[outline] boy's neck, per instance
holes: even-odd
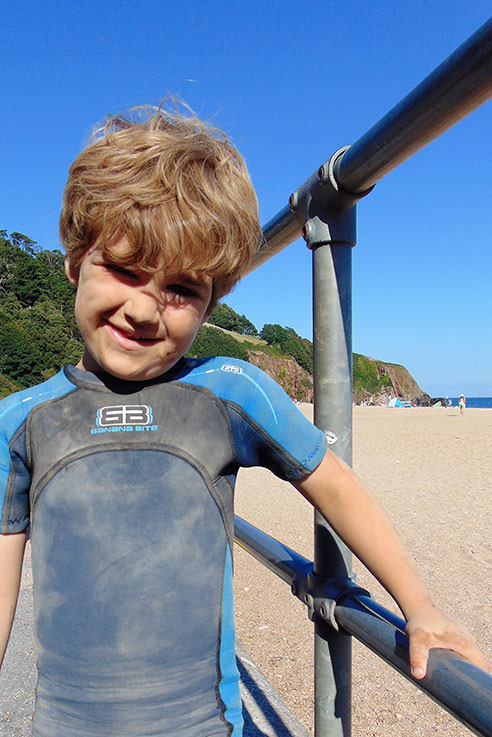
[[[168,371],[157,377],[147,380],[135,381],[118,378],[104,371],[90,372],[75,366],[70,369],[76,371],[78,376],[82,381],[87,380],[89,376],[94,376],[107,388],[114,393],[123,394],[130,394],[138,391],[148,386],[166,382],[173,378],[182,371],[186,364],[186,359],[183,355]]]

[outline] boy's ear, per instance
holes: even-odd
[[[67,256],[65,259],[65,272],[68,279],[73,286],[78,287],[78,283],[79,279],[78,271],[76,271],[70,263],[70,262]]]
[[[209,305],[205,314],[201,321],[202,326],[205,322],[206,322],[214,310],[217,305],[217,304],[214,300],[213,304]]]

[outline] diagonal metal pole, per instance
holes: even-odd
[[[349,147],[337,161],[334,170],[334,177],[344,191],[355,193],[368,190],[388,173],[439,136],[492,97],[492,17],[471,36],[379,121]],[[299,235],[299,222],[290,206],[286,206],[264,226],[265,242],[248,269],[252,271],[297,239]],[[307,182],[316,184],[316,173]],[[320,169],[328,167],[328,160]]]

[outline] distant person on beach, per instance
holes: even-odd
[[[241,737],[242,713],[235,650],[232,592],[233,496],[239,468],[262,465],[292,484],[321,512],[344,541],[393,596],[406,618],[412,675],[417,679],[425,677],[430,647],[450,648],[483,669],[488,667],[469,634],[434,605],[389,519],[351,469],[329,450],[327,436],[308,421],[276,383],[252,364],[227,357],[196,359],[185,357],[198,331],[216,305],[246,271],[261,239],[256,198],[243,159],[223,134],[191,115],[163,107],[111,118],[71,165],[59,224],[68,280],[76,287],[75,314],[86,348],[77,366],[67,366],[43,384],[8,397],[0,403],[0,664],[6,649],[18,595],[26,536],[30,529],[38,671],[33,737]]]
[[[459,412],[460,416],[464,416],[466,405],[466,400],[463,394],[461,394],[458,402]]]

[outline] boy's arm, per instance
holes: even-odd
[[[19,533],[10,535],[0,535],[0,668],[3,661],[15,612],[20,584],[23,557],[26,541],[26,533]]]
[[[429,649],[435,647],[451,649],[460,654],[482,669],[488,670],[488,663],[475,646],[472,637],[456,623],[434,606],[399,536],[389,519],[361,481],[345,463],[329,450],[317,469],[295,485],[326,519],[340,537],[394,598],[402,611],[407,622],[406,630],[410,640],[410,664],[414,678],[425,677]]]

